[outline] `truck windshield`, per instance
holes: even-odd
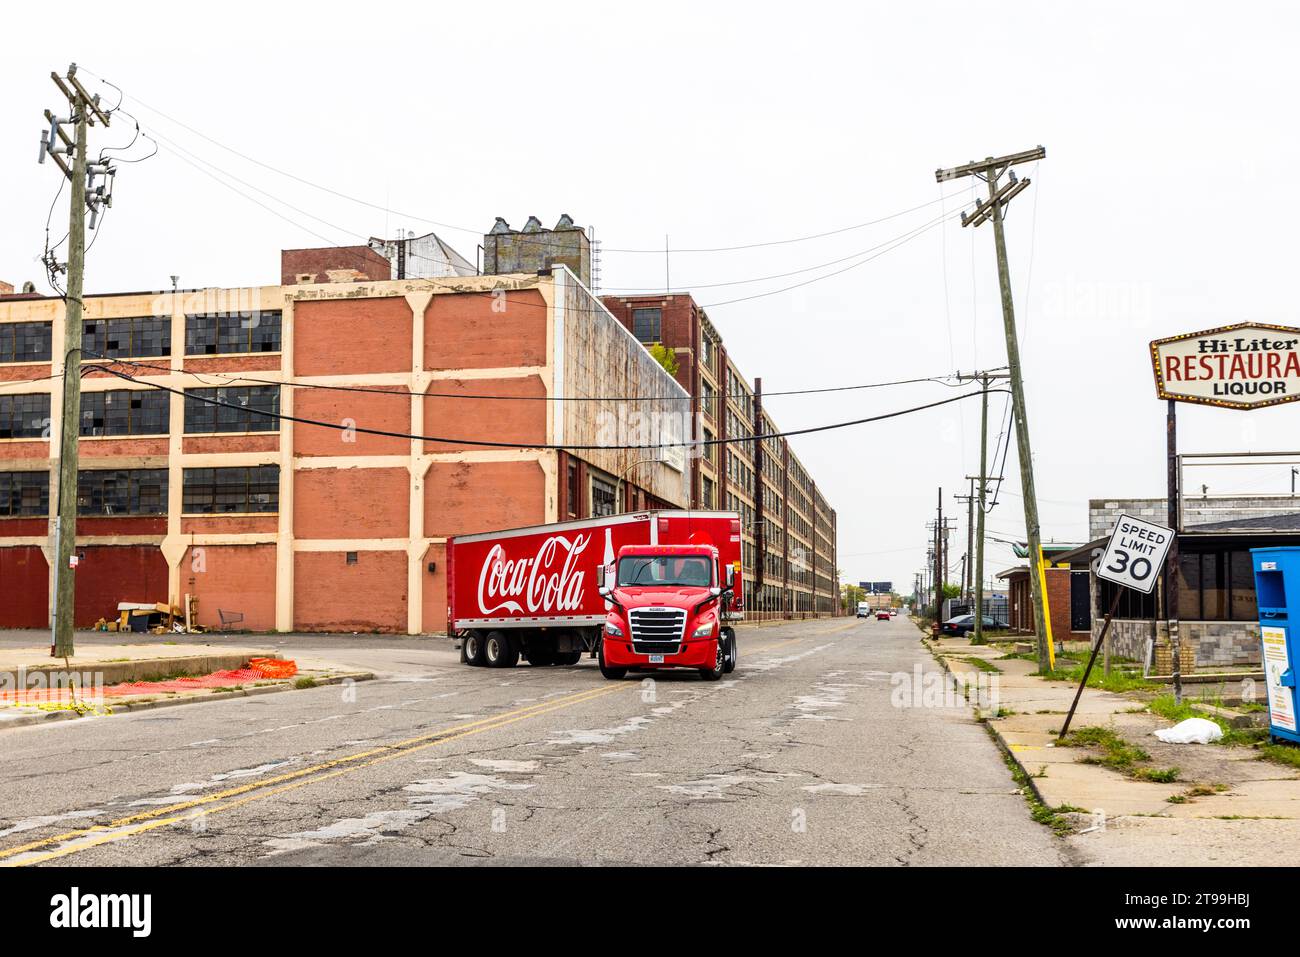
[[[678,557],[674,556],[631,556],[619,560],[617,580],[618,586],[684,586],[708,588],[712,583],[711,564],[708,558],[701,556]]]

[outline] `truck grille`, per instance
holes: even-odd
[[[634,643],[634,652],[640,654],[656,654],[673,655],[678,654],[681,648],[680,644],[676,642],[664,642],[643,641]]]
[[[673,645],[672,651],[676,650],[674,646],[683,639],[686,617],[685,610],[669,608],[645,608],[631,610],[630,615],[631,636],[637,651],[646,652],[644,644]],[[662,653],[660,649],[656,649],[654,653]]]

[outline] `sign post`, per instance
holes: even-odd
[[[1058,738],[1062,740],[1066,735],[1098,654],[1105,642],[1110,625],[1123,593],[1119,588],[1128,588],[1146,594],[1151,593],[1174,540],[1174,529],[1121,514],[1116,524],[1106,548],[1096,566],[1096,576],[1118,586],[1105,618],[1098,640],[1093,648],[1077,691]]]

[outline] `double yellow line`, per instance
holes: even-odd
[[[489,731],[551,712],[575,706],[638,685],[621,683],[573,694],[405,740],[387,744],[301,769],[116,820],[109,823],[71,831],[0,850],[0,866],[26,866],[62,857],[202,816],[232,809],[257,800],[336,777],[441,744]]]

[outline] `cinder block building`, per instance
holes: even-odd
[[[705,447],[704,454],[691,459],[690,500],[693,507],[733,509],[742,515],[743,560],[750,618],[808,617],[840,613],[835,512],[784,438]],[[663,344],[677,361],[677,381],[691,394],[694,437],[698,440],[749,438],[781,431],[762,405],[762,378],[749,383],[729,355],[722,337],[690,294],[603,297],[604,305],[645,345]]]
[[[449,535],[630,510],[690,505],[692,472],[684,458],[599,449],[572,454],[527,446],[614,445],[630,404],[649,419],[671,421],[692,398],[583,285],[585,244],[565,218],[554,231],[531,227],[525,241],[508,242],[503,226],[484,238],[510,272],[478,276],[459,255],[429,264],[446,245],[423,236],[342,249],[285,250],[279,285],[86,296],[83,327],[67,329],[60,297],[0,293],[0,596],[0,627],[47,627],[50,613],[52,524],[57,508],[62,379],[65,354],[80,347],[83,379],[77,540],[76,625],[114,617],[118,601],[183,603],[187,594],[197,598],[197,622],[213,628],[231,619],[252,630],[431,632],[446,627],[444,543]],[[532,262],[527,253],[557,248],[563,256]]]

